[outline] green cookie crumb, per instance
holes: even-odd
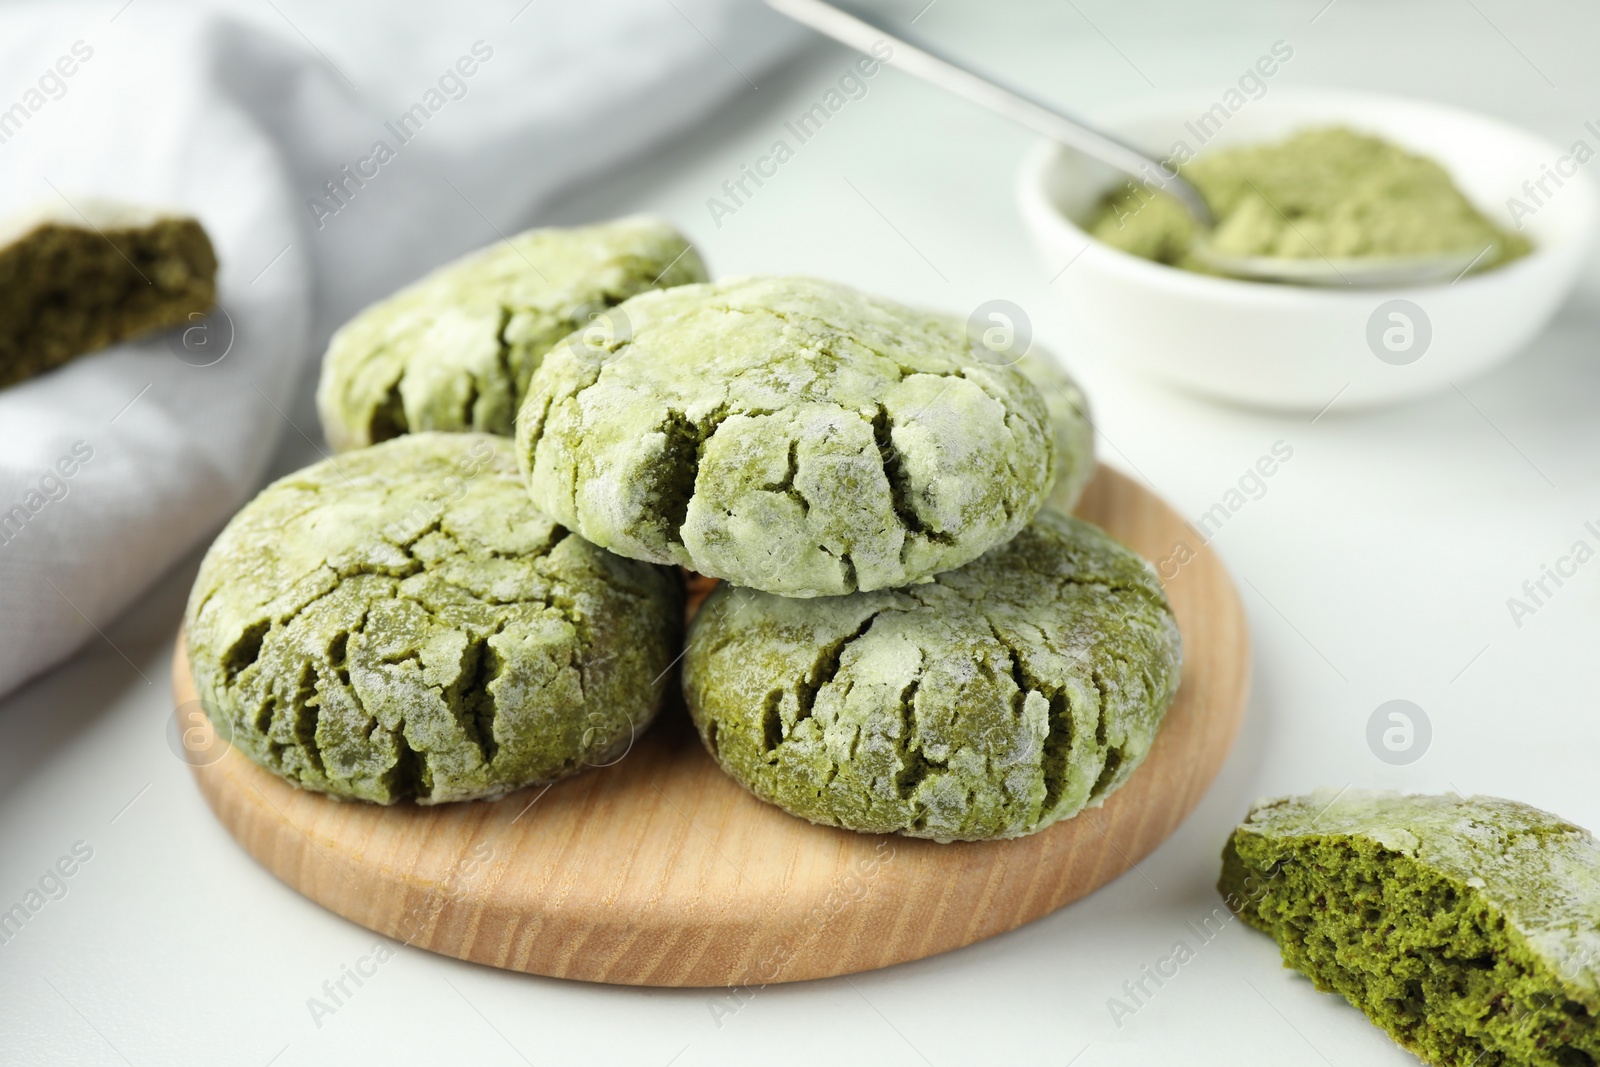
[[[217,262],[209,237],[195,218],[132,205],[85,200],[78,202],[84,214],[67,208],[36,211],[0,227],[0,388],[9,387],[97,349],[150,332],[190,322],[213,308]]]
[[[1308,975],[1320,989],[1343,995],[1407,1049],[1431,1064],[1453,1067],[1592,1067],[1600,1056],[1600,847],[1588,832],[1527,805],[1488,797],[1416,796],[1354,790],[1258,802],[1225,847],[1219,890],[1235,913],[1279,942],[1285,964]]]

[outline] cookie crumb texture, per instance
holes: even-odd
[[[318,392],[319,414],[327,437],[336,450],[348,450],[419,431],[481,431],[509,436],[531,375],[552,346],[626,298],[651,288],[705,281],[705,267],[687,239],[666,223],[642,215],[586,227],[530,230],[455,261],[361,312],[334,335],[324,360]]]
[[[1088,522],[1046,511],[1012,541],[965,567],[902,590],[800,600],[722,586],[708,599],[692,625],[684,662],[684,692],[703,740],[720,765],[756,795],[810,821],[867,832],[894,832],[941,840],[976,840],[1026,835],[1102,802],[1144,760],[1179,681],[1181,653],[1177,626],[1157,578],[1145,562]]]
[[[1600,1059],[1600,849],[1591,834],[1537,809],[1504,799],[1349,791],[1258,802],[1226,846],[1220,890],[1235,913],[1279,942],[1286,965],[1307,974],[1321,990],[1340,993],[1407,1049],[1431,1064],[1464,1067],[1590,1067]]]
[[[385,804],[409,797],[423,803],[490,797],[610,761],[657,712],[680,634],[683,593],[678,575],[604,552],[534,511],[520,482],[507,439],[475,434],[418,434],[319,463],[270,485],[231,521],[205,557],[186,614],[189,653],[199,694],[213,720],[249,758],[300,787]]]
[[[535,503],[585,537],[624,556],[683,566],[742,585],[796,598],[898,587],[962,565],[1015,535],[1034,516],[1054,478],[1052,431],[1042,397],[1019,371],[979,362],[959,324],[825,281],[790,277],[752,277],[646,293],[620,306],[632,335],[602,350],[558,347],[536,373],[518,423],[518,448]]]
[[[188,321],[190,315],[207,313],[214,304],[217,261],[210,240],[198,220],[121,204],[84,202],[87,219],[72,212],[47,212],[16,221],[0,239],[0,388],[17,384],[91,351]]]

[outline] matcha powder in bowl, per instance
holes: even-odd
[[[1216,150],[1178,168],[1200,190],[1218,219],[1209,247],[1228,257],[1314,258],[1413,257],[1454,253],[1473,257],[1469,271],[1478,272],[1509,263],[1532,249],[1526,237],[1498,228],[1459,190],[1443,165],[1382,139],[1343,127],[1307,128],[1283,141]],[[1172,197],[1129,183],[1107,196],[1086,226],[1092,236],[1124,252],[1191,271],[1215,273],[1195,252],[1196,224],[1184,207]]]

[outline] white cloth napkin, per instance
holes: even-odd
[[[559,192],[669,137],[741,91],[799,40],[798,33],[751,0],[626,0],[438,5],[116,3],[53,3],[0,9],[0,212],[110,198],[176,206],[201,218],[218,250],[221,309],[185,347],[169,335],[115,347],[0,393],[0,695],[80,648],[197,540],[212,533],[255,489],[282,433],[321,440],[315,425],[289,419],[305,368],[333,328],[364,304],[443,261],[536,222],[538,210]]]

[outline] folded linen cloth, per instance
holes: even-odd
[[[49,202],[67,213],[104,198],[171,206],[199,217],[217,246],[219,311],[185,330],[117,346],[0,392],[0,695],[92,641],[156,577],[227,518],[257,486],[282,434],[321,440],[294,395],[330,330],[367,302],[466,250],[527,226],[556,194],[677,133],[741,91],[799,42],[797,33],[752,0],[610,0],[577,5],[531,4],[166,4],[158,1],[27,4],[0,10],[0,214]]]

